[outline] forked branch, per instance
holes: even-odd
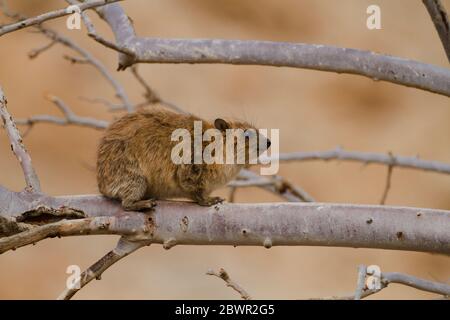
[[[40,24],[46,21],[65,16],[69,15],[73,13],[65,8],[52,11],[14,23],[6,25],[0,26],[0,37],[5,34],[16,31],[21,29]],[[80,3],[78,6],[81,12],[83,11],[119,1],[123,0],[93,0],[84,3]],[[5,7],[3,0],[0,3]]]
[[[379,292],[387,288],[391,283],[399,284],[414,288],[423,291],[437,294],[443,296],[444,299],[450,297],[450,285],[442,283],[423,279],[406,274],[397,272],[379,272],[379,274],[373,273],[374,269],[361,264],[358,268],[358,279],[355,294],[344,296],[335,296],[323,298],[318,298],[318,300],[358,300],[363,299]],[[368,282],[371,284],[368,288]]]
[[[247,65],[260,65],[311,69],[316,70],[360,75],[376,80],[381,80],[416,88],[440,94],[450,97],[450,70],[436,66],[410,60],[389,56],[367,51],[329,46],[297,43],[258,41],[191,39],[167,39],[138,37],[126,14],[119,4],[112,4],[96,10],[104,20],[108,23],[116,38],[116,48],[110,45],[105,45],[119,51],[119,71],[137,63],[213,63]]]

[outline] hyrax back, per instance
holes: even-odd
[[[179,141],[171,141],[171,137],[174,130],[182,128],[188,130],[193,136],[194,128],[194,121],[202,121],[203,132],[214,127],[222,130],[237,127],[245,129],[252,127],[248,124],[240,122],[227,122],[221,119],[217,119],[214,125],[191,115],[186,115],[160,110],[140,111],[126,115],[112,123],[101,140],[98,151],[97,168],[97,178],[99,190],[102,194],[110,198],[121,200],[125,210],[136,210],[151,209],[154,205],[154,199],[163,199],[181,197],[192,199],[201,205],[214,205],[223,199],[208,197],[212,191],[224,185],[235,177],[245,164],[175,164],[171,157],[172,149]]]

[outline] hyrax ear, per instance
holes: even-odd
[[[224,120],[220,118],[219,118],[215,120],[214,123],[215,128],[221,131],[225,131],[225,130],[230,128],[230,125]]]

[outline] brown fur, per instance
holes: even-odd
[[[232,164],[174,164],[171,159],[171,150],[179,142],[171,140],[172,132],[178,128],[188,129],[193,137],[194,121],[199,119],[203,124],[203,131],[215,126],[192,115],[186,115],[160,110],[151,111],[140,111],[125,115],[110,125],[100,143],[98,151],[97,168],[97,178],[99,191],[107,197],[121,200],[123,207],[127,210],[136,210],[151,209],[154,205],[154,199],[162,199],[183,197],[191,199],[202,205],[213,205],[223,200],[217,197],[209,197],[210,193],[216,189],[223,186],[235,177],[244,165]],[[232,128],[253,128],[249,124],[242,122],[224,122]]]

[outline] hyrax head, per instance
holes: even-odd
[[[240,121],[229,121],[219,118],[214,121],[214,127],[222,133],[224,145],[224,154],[227,164],[231,164],[230,161],[234,161],[232,164],[242,165],[247,167],[258,162],[258,157],[270,148],[271,142],[268,138],[252,125],[248,123]]]

